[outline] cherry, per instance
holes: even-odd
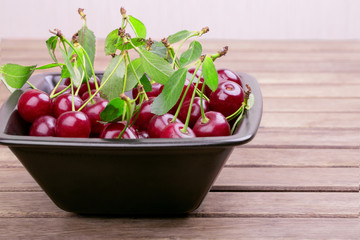
[[[116,123],[111,123],[105,127],[103,131],[100,136],[100,138],[111,139],[117,139],[121,132],[122,132],[126,125],[126,122],[114,122]],[[124,139],[136,139],[139,137],[138,136],[134,128],[130,127],[127,127],[121,138]]]
[[[85,81],[85,83],[82,83],[78,92],[78,95],[81,96],[86,92],[88,92],[88,85]],[[91,77],[88,82],[89,82],[90,90],[96,89],[95,84],[94,78],[92,77]],[[96,78],[98,87],[99,86],[100,86],[101,81],[100,80],[97,76]]]
[[[36,89],[29,89],[24,92],[20,97],[18,101],[18,111],[20,115],[24,120],[28,122],[32,122],[34,121],[39,117],[45,115],[50,115],[51,113],[52,106],[52,102],[48,94],[40,90]]]
[[[57,117],[56,118],[65,112],[73,110],[72,109],[72,99],[74,99],[74,102],[75,110],[77,110],[82,106],[83,102],[83,100],[78,96],[72,96],[71,94],[67,93],[59,96],[54,100],[53,107],[53,116]]]
[[[192,128],[197,120],[201,115],[201,98],[199,97],[195,97],[193,103],[190,118],[189,122],[189,126]],[[191,101],[191,99],[190,99],[183,103],[179,112],[178,118],[183,122],[185,122],[187,117],[188,111]],[[204,99],[203,100],[203,106],[204,112],[205,112],[209,111],[210,107],[208,102]]]
[[[138,134],[138,138],[149,138],[149,135],[147,131],[138,131],[137,134]]]
[[[149,122],[151,119],[155,114],[151,113],[151,105],[154,100],[154,98],[150,98],[150,99],[143,102],[140,108],[139,113],[135,114],[134,118],[137,116],[136,120],[133,126],[138,130],[140,131],[143,130],[147,130]]]
[[[196,122],[193,128],[193,130],[197,137],[221,136],[229,136],[230,134],[230,127],[228,122],[224,115],[219,112],[211,111],[205,113],[205,115],[208,119],[207,123],[202,123],[202,117],[199,118]]]
[[[55,131],[56,119],[53,117],[49,115],[43,115],[36,119],[31,125],[29,135],[32,136],[55,136]]]
[[[242,104],[244,99],[244,95],[243,90],[240,85],[232,81],[227,81],[219,84],[217,90],[210,95],[210,108],[215,111],[220,112],[226,117],[232,114],[240,108]]]
[[[81,95],[81,99],[84,101],[86,101],[90,96],[89,92],[87,91],[86,91]],[[92,89],[91,91],[91,95],[94,95],[97,90],[96,89]],[[100,93],[98,93],[94,96],[96,97],[100,97]]]
[[[184,128],[184,124],[182,123],[176,122],[178,123],[172,123],[165,127],[160,136],[160,138],[191,138],[196,137],[196,136],[192,130],[190,129],[192,128],[187,127],[187,132],[185,133],[181,130]]]
[[[164,128],[171,123],[171,121],[174,117],[174,115],[167,113],[163,115],[156,115],[152,117],[148,125],[148,129],[147,130],[150,138],[159,138]],[[177,119],[174,121],[177,122],[181,123],[181,121]]]
[[[241,80],[238,74],[228,69],[221,69],[217,70],[217,71],[219,79],[219,83],[223,81],[232,81],[238,84],[242,87],[243,87]]]
[[[91,123],[88,117],[85,113],[77,111],[69,111],[63,113],[57,118],[56,123],[56,136],[59,137],[63,137],[84,138],[88,138],[91,132]]]
[[[170,113],[174,114],[176,111],[180,103],[183,96],[188,85],[190,84],[189,90],[188,91],[185,96],[184,103],[187,100],[191,99],[192,95],[195,90],[195,86],[192,84],[191,84],[189,79],[186,79],[184,85],[183,89],[178,101],[177,102],[169,112]]]
[[[157,97],[161,92],[163,87],[164,86],[156,82],[151,85],[152,86],[152,90],[148,92],[146,92],[146,93],[148,97],[149,98],[153,97]],[[137,88],[133,88],[132,93],[133,99],[134,97],[135,99],[138,94],[138,90]],[[139,99],[137,99],[136,101],[137,105],[139,103]]]
[[[89,118],[91,123],[91,135],[94,137],[100,136],[100,135],[104,128],[107,124],[101,122],[100,113],[104,110],[107,105],[109,101],[101,98],[94,98],[95,102],[87,104],[81,111],[85,113]]]

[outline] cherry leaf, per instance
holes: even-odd
[[[253,107],[255,103],[255,99],[254,94],[251,93],[249,96],[249,99],[247,100],[247,104],[245,108],[248,110],[249,110]]]
[[[0,72],[0,76],[2,80],[6,83],[6,85],[12,88],[20,88],[25,84],[32,74],[36,68],[36,65],[28,66],[24,66],[16,64],[9,63],[2,66],[1,67]]]
[[[204,60],[202,67],[202,71],[204,79],[205,84],[213,91],[214,91],[217,89],[218,83],[218,74],[212,59],[207,55]]]
[[[149,51],[153,53],[154,53],[162,58],[166,58],[167,56],[167,49],[162,42],[156,41],[155,40],[154,44],[151,45],[151,49]]]
[[[82,78],[80,73],[76,67],[77,66],[73,66],[69,59],[68,55],[66,54],[64,50],[60,48],[60,51],[63,57],[63,59],[68,71],[75,86],[78,87],[80,86],[82,82]]]
[[[147,73],[151,80],[152,80],[161,84],[165,84],[168,80],[170,76],[174,73],[174,70],[173,70],[168,62],[159,56],[151,52],[141,49],[140,49],[142,64],[146,73]]]
[[[133,45],[137,47],[146,44],[146,42],[144,38],[134,38],[130,39],[131,43],[128,42],[124,44],[123,40],[120,37],[115,45],[116,48],[120,50],[127,50],[135,48],[133,46]]]
[[[200,57],[202,53],[202,46],[198,41],[194,41],[190,43],[189,47],[186,51],[182,53],[180,59],[179,58],[179,63],[181,67],[185,66],[191,63],[200,58]]]
[[[56,46],[58,42],[58,37],[56,36],[51,36],[47,41],[46,39],[46,43],[48,50],[49,54],[53,60],[54,62],[58,62],[56,57],[55,52]]]
[[[118,35],[118,29],[114,29],[116,30],[111,31],[107,36],[105,40],[105,55],[108,55],[115,54],[116,50],[117,50],[116,45],[118,41],[120,38]]]
[[[104,110],[100,113],[100,117],[102,121],[107,122],[112,122],[118,120],[123,115],[125,106],[125,101],[118,97],[111,100],[107,105]]]
[[[152,86],[147,76],[145,75],[147,74],[143,74],[143,75],[140,79],[141,84],[142,84],[145,91],[145,92],[149,92],[152,91]]]
[[[86,24],[84,24],[80,30],[78,32],[79,39],[79,43],[83,48],[86,52],[89,57],[90,60],[90,64],[86,57],[85,61],[84,59],[87,76],[91,76],[92,75],[92,71],[90,65],[93,66],[94,64],[95,55],[96,47],[96,39],[94,33],[94,32],[89,29],[88,28]]]
[[[36,70],[40,70],[52,68],[64,65],[65,64],[59,63],[50,63],[52,64],[48,64],[38,67],[36,67]]]
[[[102,78],[102,83],[109,77],[110,77],[105,85],[102,87],[101,92],[102,97],[103,97],[110,101],[115,98],[119,97],[122,92],[123,88],[124,81],[125,67],[125,62],[123,61],[119,62],[121,58],[121,54],[111,59],[110,63],[106,69]]]
[[[179,98],[183,90],[185,81],[187,75],[188,69],[186,68],[181,68],[172,74],[168,81],[165,85],[160,95],[155,98],[154,101],[151,106],[151,112],[158,115],[162,115],[166,113],[175,105]]]
[[[146,38],[146,28],[144,24],[141,21],[134,17],[130,15],[128,17],[129,22],[131,27],[135,33],[135,35],[139,38]]]
[[[187,30],[184,30],[180,31],[174,34],[169,36],[168,38],[168,42],[171,44],[173,44],[185,39],[191,35],[192,35],[192,32],[191,32]]]

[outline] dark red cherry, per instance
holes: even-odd
[[[190,118],[189,122],[189,126],[192,128],[197,120],[201,115],[201,98],[199,97],[195,97],[193,103]],[[183,104],[180,110],[178,117],[184,124],[185,122],[187,117],[189,106],[190,108],[191,99],[190,99],[183,103]],[[209,111],[210,107],[208,102],[204,99],[203,100],[203,106],[204,112],[205,112]]]
[[[87,91],[86,91],[81,95],[81,99],[84,101],[86,101],[90,96],[89,92]],[[92,89],[91,91],[91,95],[94,95],[95,94],[97,90],[96,89]],[[94,96],[96,97],[100,97],[100,93],[98,93]]]
[[[180,103],[183,96],[188,85],[190,84],[189,89],[185,96],[184,103],[187,100],[191,99],[193,93],[195,89],[195,88],[194,84],[191,84],[189,79],[186,79],[184,85],[182,92],[177,102],[169,112],[170,113],[174,114],[176,111]]]
[[[122,132],[126,125],[126,122],[118,122],[114,123],[111,123],[105,127],[103,131],[100,136],[100,138],[111,139],[117,139],[121,132]],[[134,128],[130,127],[127,127],[121,138],[124,139],[136,139],[139,137],[138,136]]]
[[[52,106],[52,102],[48,94],[40,90],[36,89],[29,89],[24,92],[19,98],[18,103],[18,111],[21,117],[28,122],[32,122],[34,121],[41,116],[46,115],[51,115]]]
[[[149,98],[153,97],[157,97],[161,92],[163,87],[164,86],[156,82],[151,85],[152,86],[152,90],[148,92],[146,92],[146,93],[148,97]],[[138,90],[135,86],[135,88],[133,88],[132,93],[133,98],[136,98],[138,94]],[[139,103],[139,99],[137,99],[136,101],[137,105]]]
[[[70,111],[62,113],[57,119],[56,122],[56,136],[59,137],[85,138],[89,138],[91,131],[91,123],[89,119],[85,113],[77,111]]]
[[[180,123],[172,123],[165,127],[160,136],[160,138],[192,138],[196,137],[196,136],[193,131],[188,126],[187,131],[185,134],[182,130],[184,128],[184,124]]]
[[[140,131],[145,130],[147,130],[149,123],[149,122],[151,119],[155,114],[151,113],[151,105],[154,100],[154,98],[150,98],[150,99],[143,102],[140,108],[139,113],[135,114],[134,118],[135,122],[133,126],[134,126],[134,128]],[[136,120],[135,121],[136,114],[137,116]]]
[[[69,86],[71,82],[71,81],[70,77],[66,78],[65,77],[64,85]]]
[[[242,87],[243,87],[241,80],[239,75],[233,71],[232,71],[228,69],[221,69],[217,70],[218,73],[219,83],[223,81],[232,81],[238,84]]]
[[[230,134],[230,127],[228,122],[224,115],[219,112],[211,111],[205,113],[205,115],[208,119],[208,122],[204,123],[202,123],[202,118],[200,117],[196,122],[193,128],[193,130],[197,137],[201,137],[220,136],[229,136]]]
[[[138,133],[138,138],[149,138],[149,135],[147,131],[140,131],[136,132]]]
[[[150,138],[159,138],[164,128],[171,123],[172,118],[173,120],[174,115],[167,113],[168,114],[160,115],[156,115],[152,117],[149,123],[148,128],[147,130]],[[182,122],[179,120],[177,118],[175,122]]]
[[[90,103],[85,106],[81,111],[85,113],[89,118],[91,123],[91,133],[92,137],[95,137],[100,136],[101,133],[106,126],[108,124],[101,122],[100,113],[104,110],[107,105],[109,101],[101,98],[96,98],[94,103]]]
[[[242,104],[244,99],[244,95],[243,90],[240,85],[232,81],[221,82],[220,84],[215,92],[213,92],[210,96],[210,106],[211,110],[215,111],[220,112],[226,117],[232,114],[240,108]]]
[[[88,88],[88,84],[85,82],[83,83],[82,83],[78,92],[78,95],[81,96],[86,92],[89,92]],[[95,82],[93,77],[92,76],[89,80],[90,91],[91,90],[96,89]],[[97,76],[96,78],[98,87],[99,86],[100,86],[101,81],[100,80]]]
[[[83,100],[78,96],[73,96],[70,94],[66,93],[56,97],[53,103],[53,116],[57,117],[56,118],[62,114],[63,113],[68,111],[72,111],[72,100],[74,97],[74,102],[75,110],[77,110],[82,106],[83,102]]]
[[[31,125],[29,135],[32,136],[55,136],[55,130],[56,120],[53,116],[47,115],[43,115],[36,119]]]

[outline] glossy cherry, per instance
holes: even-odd
[[[150,138],[159,138],[164,128],[171,123],[172,118],[173,120],[174,115],[167,113],[168,114],[160,115],[156,115],[152,117],[149,123],[148,128],[147,130]],[[175,122],[177,122],[181,123],[181,121],[177,119],[176,120]]]
[[[86,101],[90,96],[89,92],[87,91],[86,91],[81,95],[81,99],[84,101]],[[96,89],[92,89],[91,91],[91,95],[94,95],[95,94],[97,90]],[[93,97],[100,97],[100,93],[98,93]]]
[[[192,128],[197,120],[201,115],[201,98],[199,97],[195,97],[193,103],[190,118],[189,122],[189,126]],[[178,118],[184,123],[185,123],[187,117],[189,106],[190,108],[191,99],[190,99],[183,103],[179,112]],[[204,99],[203,100],[203,106],[204,112],[206,112],[210,110],[210,107],[208,102]]]
[[[134,118],[135,122],[133,126],[134,126],[134,128],[140,131],[145,130],[147,130],[149,123],[149,122],[151,119],[155,114],[151,113],[151,104],[153,103],[154,99],[155,98],[151,98],[148,100],[144,101],[141,105],[139,112],[140,113],[135,114]],[[137,116],[136,120],[135,121],[136,114]]]
[[[88,92],[88,85],[85,81],[85,83],[82,83],[78,92],[78,95],[81,96],[86,92]],[[95,82],[93,77],[91,77],[88,82],[89,84],[90,90],[96,89]],[[101,81],[97,76],[96,78],[98,87],[99,85],[100,87]]]
[[[147,131],[138,131],[137,134],[138,134],[138,138],[144,138],[142,139],[146,138],[149,138],[149,135]]]
[[[91,124],[90,120],[85,113],[84,113],[80,111],[69,111],[63,113],[57,118],[56,123],[56,136],[59,137],[85,138],[89,138],[91,131]]]
[[[232,81],[227,81],[219,84],[217,90],[210,95],[210,106],[211,110],[215,111],[220,112],[226,117],[232,114],[240,108],[243,102],[244,98],[244,94],[243,90],[240,85]]]
[[[241,80],[239,75],[233,71],[228,69],[220,69],[218,70],[217,70],[219,81],[219,83],[223,81],[232,81],[238,84],[242,87],[243,87]]]
[[[20,97],[18,101],[18,111],[21,117],[28,122],[32,122],[34,121],[41,116],[46,115],[51,115],[52,106],[52,102],[48,94],[42,91],[35,89],[29,89],[24,92]]]
[[[196,136],[192,130],[192,129],[188,127],[186,133],[185,133],[181,130],[184,128],[184,124],[180,123],[176,122],[178,123],[172,123],[165,127],[160,136],[160,138],[192,138],[196,137]]]
[[[74,98],[74,102],[75,110],[77,110],[82,106],[83,102],[83,101],[80,97],[75,95],[73,97],[71,94],[67,93],[65,94],[61,94],[60,96],[56,97],[53,103],[53,111],[52,109],[53,116],[57,117],[56,118],[65,112],[73,110],[72,109],[72,102]]]
[[[117,139],[121,132],[122,132],[126,125],[126,122],[114,122],[116,123],[111,123],[105,127],[103,131],[100,136],[100,138],[111,139]],[[137,139],[138,137],[137,133],[134,128],[130,127],[127,127],[121,138],[124,139]]]
[[[47,115],[43,115],[36,119],[32,124],[30,128],[29,135],[32,136],[55,136],[55,130],[56,120],[53,116]]]
[[[100,113],[104,110],[107,105],[109,101],[105,99],[99,98],[94,98],[94,103],[90,103],[85,106],[81,111],[85,113],[89,118],[91,123],[91,136],[94,137],[100,136],[101,133],[106,126],[108,124],[101,122]]]
[[[156,82],[151,85],[152,86],[152,90],[148,92],[146,92],[146,93],[148,97],[149,98],[153,97],[157,97],[161,92],[163,87],[164,86]],[[135,86],[132,91],[132,95],[134,99],[137,97],[138,93],[138,90]],[[136,101],[137,105],[139,103],[139,99],[137,99]]]
[[[193,128],[193,130],[197,137],[201,137],[220,136],[229,136],[230,134],[230,127],[228,122],[224,115],[219,112],[211,111],[205,113],[205,115],[208,119],[208,122],[204,123],[202,123],[202,118],[200,117],[196,122]]]

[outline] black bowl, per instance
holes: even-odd
[[[117,140],[113,139],[36,137],[26,136],[30,126],[20,118],[16,108],[18,99],[24,90],[17,90],[9,97],[0,110],[0,143],[8,146],[36,181],[58,207],[66,211],[84,214],[179,214],[191,212],[197,208],[205,197],[235,146],[247,143],[255,136],[261,120],[262,112],[262,97],[258,83],[254,78],[246,74],[240,74],[243,84],[249,84],[255,97],[255,105],[246,114],[234,135],[223,137],[209,137],[186,139],[125,139]],[[49,92],[60,78],[58,74],[35,75],[30,81],[40,89]]]

